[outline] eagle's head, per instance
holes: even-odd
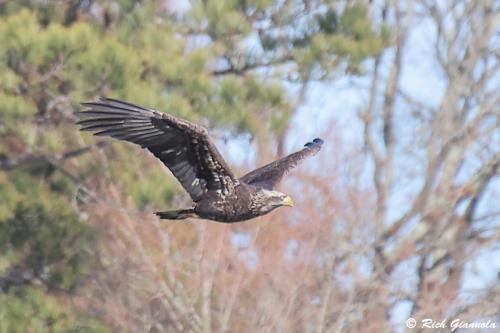
[[[259,214],[264,214],[269,212],[279,207],[284,206],[293,206],[293,201],[291,197],[285,194],[278,191],[268,190],[262,189],[257,192],[252,201],[252,205],[254,209],[258,210]]]

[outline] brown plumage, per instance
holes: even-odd
[[[190,217],[198,217],[227,223],[247,220],[267,213],[280,206],[289,206],[293,204],[290,197],[273,189],[285,174],[302,160],[318,152],[323,142],[320,138],[306,144],[303,149],[255,170],[240,178],[235,176],[211,140],[205,128],[177,117],[116,99],[102,98],[95,102],[82,103],[86,109],[78,114],[82,119],[78,123],[83,131],[91,131],[100,136],[108,136],[137,144],[149,150],[167,166],[191,197],[194,203],[192,208],[155,213],[162,219],[184,219]]]

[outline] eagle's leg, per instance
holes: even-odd
[[[155,212],[155,215],[159,216],[161,220],[162,219],[178,220],[182,219],[200,217],[195,213],[193,208],[189,208],[191,209],[182,209],[169,211],[159,212]]]

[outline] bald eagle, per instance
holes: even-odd
[[[283,176],[299,162],[309,156],[316,154],[321,148],[324,141],[318,138],[305,144],[303,149],[255,170],[240,178],[234,175],[210,138],[206,128],[169,114],[160,112],[123,101],[109,98],[101,98],[95,102],[81,103],[86,108],[78,114],[81,120],[77,122],[83,131],[92,131],[99,136],[107,136],[137,144],[147,149],[165,164],[191,197],[193,204],[191,208],[159,212],[154,213],[162,219],[180,220],[192,217],[201,218],[227,223],[245,221],[268,213],[280,206],[294,206],[290,197],[274,189]]]

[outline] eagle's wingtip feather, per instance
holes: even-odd
[[[323,144],[324,142],[325,141],[320,138],[316,138],[312,141],[315,143],[319,144]]]
[[[325,141],[319,138],[315,138],[312,142],[308,142],[303,146],[311,148],[315,146],[320,147],[321,147],[324,142]]]

